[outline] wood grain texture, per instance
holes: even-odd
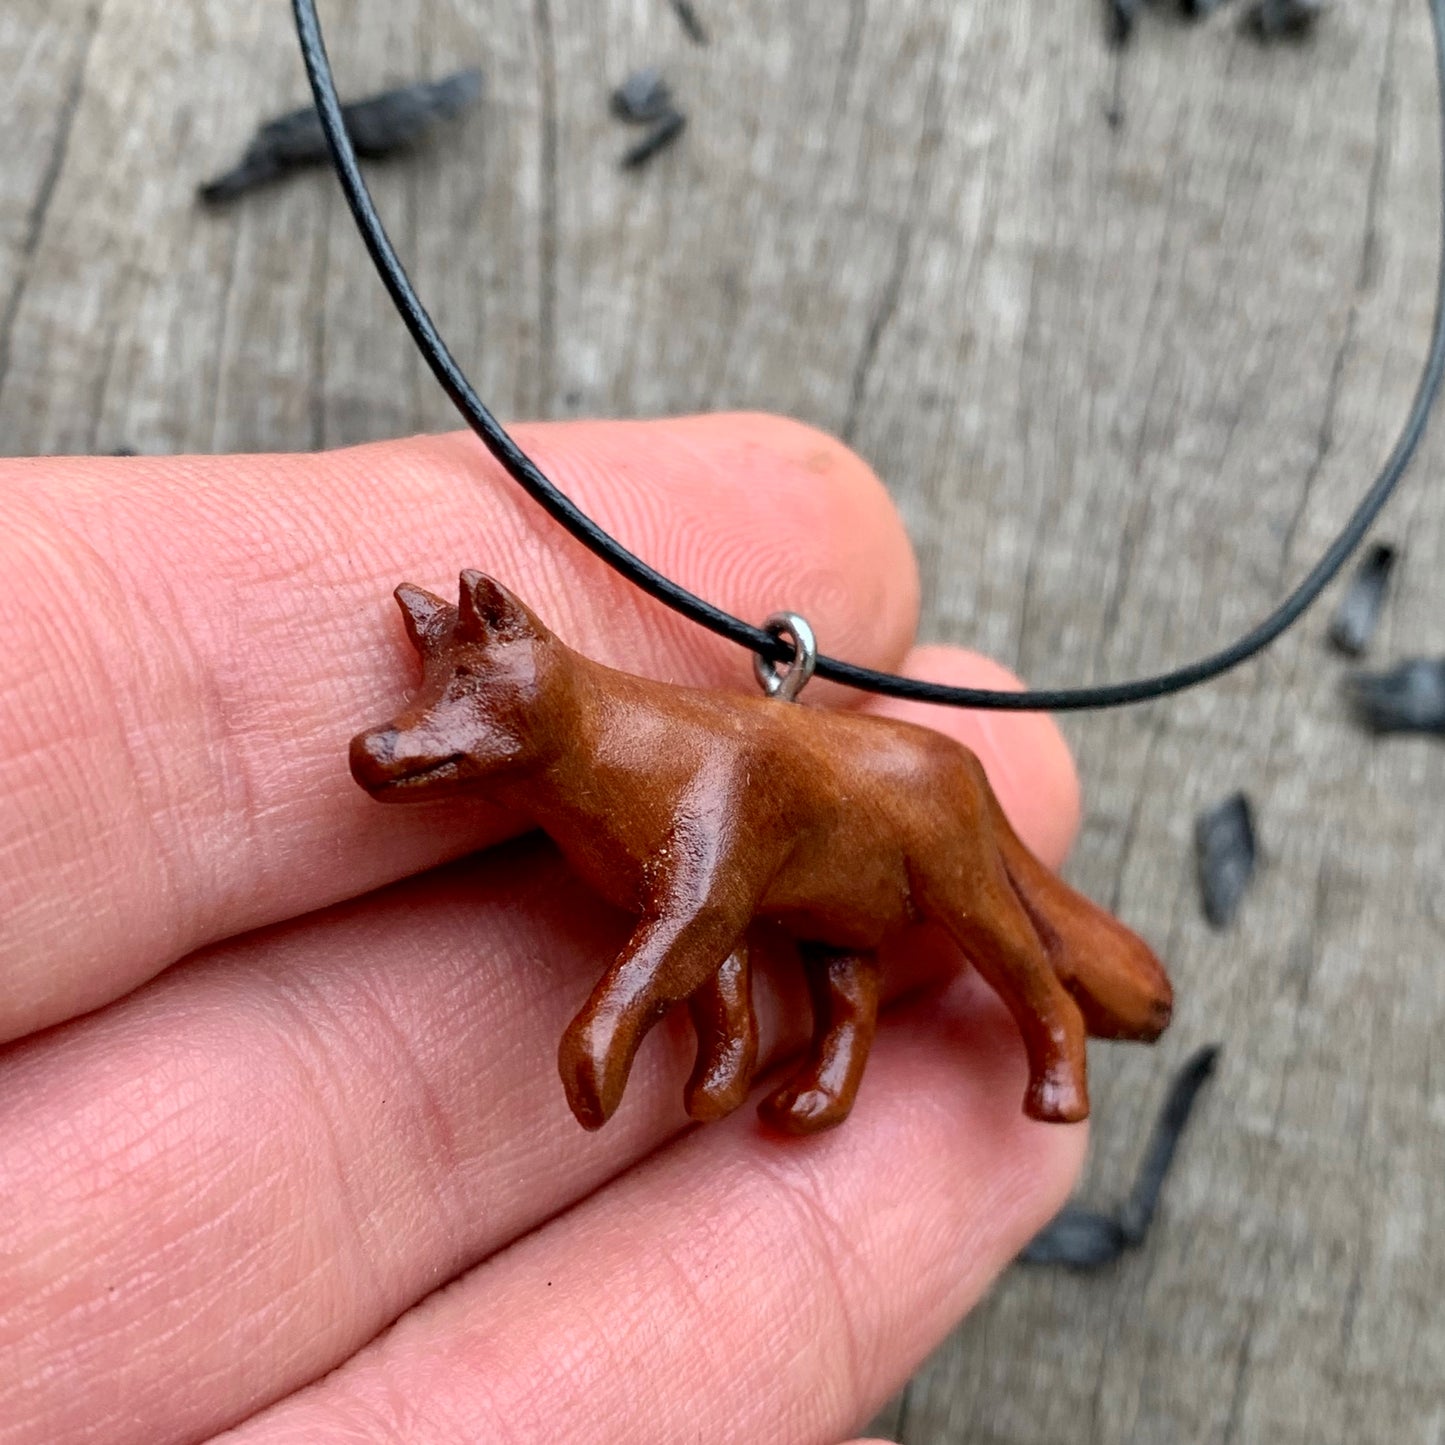
[[[1314,556],[1382,457],[1406,408],[1429,324],[1439,193],[1430,31],[1422,0],[1340,3],[1308,46],[1263,50],[1240,34],[1233,5],[1196,28],[1155,6],[1121,59],[1103,46],[1100,6],[1008,0],[698,0],[713,43],[692,46],[664,0],[333,1],[325,10],[347,93],[478,62],[489,77],[485,105],[441,144],[373,171],[379,203],[421,289],[481,392],[501,415],[653,414],[741,406],[786,411],[842,434],[877,466],[903,507],[924,562],[928,634],[991,650],[1039,684],[1107,680],[1195,656],[1256,619]],[[1248,1441],[1436,1445],[1445,1437],[1445,1280],[1445,912],[1433,886],[1445,867],[1445,751],[1430,741],[1369,742],[1348,723],[1320,612],[1254,667],[1169,703],[1065,721],[1087,781],[1087,823],[1070,876],[1159,945],[1179,990],[1177,1023],[1158,1051],[1095,1048],[1091,1200],[1118,1199],[1172,1066],[1206,1038],[1228,1043],[1148,1246],[1099,1278],[1016,1271],[919,1373],[883,1424],[910,1445]],[[313,448],[453,424],[448,407],[414,358],[326,178],[298,178],[219,213],[196,208],[194,184],[232,161],[256,121],[305,95],[285,7],[206,0],[6,0],[0,37],[0,446],[13,453]],[[1445,559],[1445,427],[1438,424],[1381,533],[1404,545],[1378,657],[1445,650],[1440,568]],[[1200,920],[1189,853],[1193,812],[1241,785],[1255,797],[1267,864],[1233,931],[1213,936]],[[693,121],[681,144],[636,175],[614,164],[632,136],[606,114],[609,87],[644,62],[664,65]]]

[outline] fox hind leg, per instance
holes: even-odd
[[[874,1037],[881,981],[876,957],[870,953],[848,953],[807,944],[800,946],[815,1019],[810,1061],[759,1106],[760,1117],[773,1128],[791,1134],[811,1134],[840,1124],[851,1111]]]
[[[986,835],[970,839],[969,849],[987,849],[985,858],[970,858],[942,879],[933,877],[923,891],[925,909],[944,925],[1013,1015],[1021,1033],[1029,1063],[1030,1078],[1024,1105],[1026,1115],[1047,1122],[1074,1122],[1087,1117],[1089,1109],[1086,1076],[1086,1031],[1083,1015],[1053,969],[1047,951],[1011,883],[998,852]]]

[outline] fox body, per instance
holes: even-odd
[[[814,1006],[814,1045],[807,1064],[762,1106],[766,1118],[785,1131],[808,1132],[840,1122],[852,1105],[873,1033],[879,991],[876,951],[891,935],[928,919],[943,926],[1007,1003],[1020,1027],[1031,1067],[1024,1109],[1039,1119],[1070,1121],[1086,1116],[1085,1035],[1154,1039],[1168,1022],[1171,995],[1164,972],[1143,941],[1054,877],[1015,836],[974,754],[939,733],[901,722],[649,681],[593,663],[564,645],[514,595],[481,573],[465,572],[458,607],[406,584],[396,594],[425,671],[419,694],[399,717],[352,740],[352,774],[376,799],[390,803],[469,793],[516,809],[544,829],[587,885],[638,920],[633,936],[564,1035],[559,1062],[570,1106],[583,1125],[599,1127],[618,1106],[640,1038],[670,1007],[686,1001],[697,1029],[700,1053],[685,1098],[694,1117],[715,1118],[742,1103],[751,1085],[757,1050],[748,969],[748,934],[758,920],[776,924],[799,943]]]

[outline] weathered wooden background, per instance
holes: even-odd
[[[925,564],[928,633],[990,649],[1039,683],[1112,678],[1196,655],[1256,618],[1315,554],[1382,456],[1406,407],[1429,322],[1439,206],[1435,101],[1425,0],[1343,0],[1309,45],[1264,50],[1239,33],[1236,5],[1192,27],[1158,4],[1121,60],[1107,50],[1095,0],[698,0],[712,43],[690,45],[663,0],[334,0],[328,9],[338,70],[351,93],[476,61],[489,77],[486,106],[438,147],[375,172],[379,199],[419,283],[482,392],[502,415],[644,414],[733,407],[776,408],[838,431],[875,463],[905,510]],[[1171,1067],[1204,1039],[1227,1039],[1225,1058],[1148,1247],[1101,1277],[1015,1271],[921,1372],[881,1426],[907,1442],[1361,1442],[1438,1445],[1445,1439],[1445,911],[1445,751],[1430,741],[1370,742],[1349,723],[1317,614],[1257,666],[1166,704],[1065,721],[1086,775],[1088,815],[1071,874],[1160,944],[1180,987],[1178,1022],[1158,1052],[1099,1049],[1090,1198],[1116,1200]],[[403,337],[327,178],[300,179],[214,215],[193,204],[194,183],[233,160],[256,119],[305,97],[284,0],[3,0],[0,19],[0,447],[9,452],[309,448],[454,424]],[[1445,650],[1445,418],[1382,530],[1405,545],[1403,571],[1376,657]],[[1189,854],[1194,810],[1239,785],[1256,797],[1268,864],[1236,927],[1221,938],[1200,923]],[[681,145],[641,174],[619,174],[614,160],[632,137],[605,110],[610,85],[650,61],[665,66],[693,120]]]

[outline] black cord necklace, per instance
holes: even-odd
[[[774,634],[720,610],[649,566],[590,519],[542,473],[490,413],[454,359],[416,293],[379,218],[346,128],[314,0],[292,0],[298,38],[322,125],[345,196],[379,274],[420,351],[454,405],[506,472],[577,540],[647,594],[708,629],[773,662],[788,662],[795,651]],[[965,708],[1019,711],[1069,711],[1114,707],[1167,696],[1224,674],[1262,651],[1296,622],[1335,577],[1391,497],[1417,449],[1445,375],[1445,0],[1427,0],[1433,25],[1441,132],[1442,200],[1441,243],[1430,344],[1409,413],[1385,464],[1338,535],[1311,569],[1270,615],[1227,647],[1187,665],[1152,676],[1097,686],[1012,692],[946,686],[864,668],[820,654],[816,657],[815,674],[869,692]]]

